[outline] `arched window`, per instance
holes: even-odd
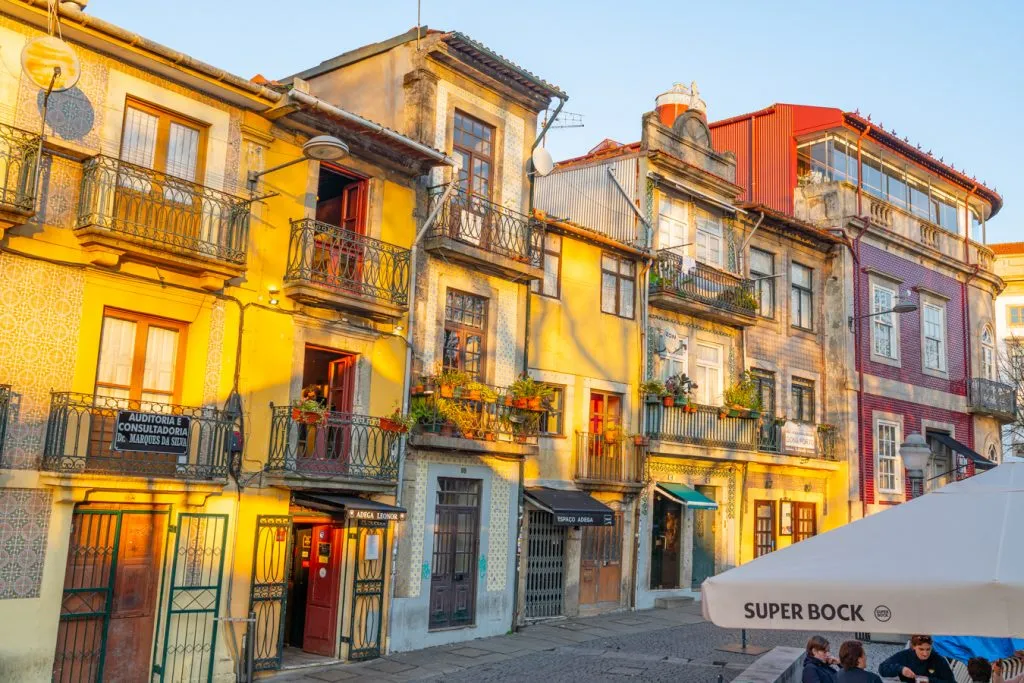
[[[990,327],[986,326],[983,330],[981,336],[982,360],[982,377],[991,381],[996,379],[996,360],[994,338]]]
[[[999,453],[999,449],[995,443],[990,443],[987,454],[988,459],[993,462],[998,463],[1000,462]]]

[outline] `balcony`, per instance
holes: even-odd
[[[642,486],[647,447],[631,439],[624,439],[601,433],[576,432],[574,452],[574,479],[580,489],[615,491],[636,491]],[[621,438],[621,429],[617,433]]]
[[[3,458],[7,424],[9,419],[9,414],[12,394],[10,385],[0,385],[0,463],[4,462]]]
[[[106,156],[95,156],[84,162],[76,235],[93,263],[110,267],[125,259],[154,264],[198,277],[203,288],[213,291],[223,288],[225,281],[241,274],[245,267],[250,208],[249,202],[236,196]]]
[[[434,223],[425,236],[424,248],[448,259],[497,276],[516,281],[543,279],[542,251],[544,232],[542,224],[522,214],[477,196],[455,190],[440,208]],[[431,196],[430,207],[433,211],[445,195],[435,194]]]
[[[537,440],[541,411],[516,406],[510,392],[506,388],[478,386],[482,389],[435,387],[413,394],[411,412],[418,422],[410,436],[410,445],[419,448],[516,456],[531,455],[537,453]]]
[[[8,228],[24,224],[35,212],[36,175],[40,136],[0,123],[0,239]]]
[[[287,268],[284,280],[284,293],[300,303],[341,309],[382,321],[394,321],[408,306],[410,251],[336,226],[309,219],[292,221]]]
[[[832,425],[791,422],[781,425],[772,422],[768,419],[760,426],[758,448],[759,452],[815,458],[830,461],[836,461],[838,457],[838,432]]]
[[[650,305],[663,309],[695,315],[730,325],[748,326],[756,322],[757,303],[750,281],[695,261],[688,261],[676,254],[660,251],[652,269],[650,283]]]
[[[224,480],[227,475],[234,421],[226,412],[214,408],[192,407],[68,392],[51,393],[51,407],[47,425],[41,469],[62,474],[75,473],[110,474],[135,477],[153,477],[192,480]]]
[[[265,468],[268,472],[285,480],[293,487],[307,483],[321,487],[326,480],[368,489],[393,487],[397,481],[401,438],[402,434],[396,427],[379,418],[342,412],[326,412],[321,418],[310,421],[290,406],[271,406],[271,430],[268,460]]]
[[[997,381],[975,377],[970,380],[968,395],[968,412],[979,415],[989,416],[997,419],[1003,423],[1013,422],[1016,418],[1016,393],[1013,386]]]

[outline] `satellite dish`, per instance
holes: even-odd
[[[554,167],[554,162],[549,152],[544,147],[537,147],[533,152],[532,157],[532,161],[535,172],[542,177],[549,175],[552,171]]]
[[[73,88],[77,83],[81,75],[81,67],[78,57],[68,44],[55,36],[40,36],[28,41],[22,51],[21,60],[23,71],[36,86],[43,90],[49,90],[53,83],[52,92],[60,92]],[[54,68],[59,68],[59,74],[54,78]]]

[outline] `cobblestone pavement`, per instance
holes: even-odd
[[[364,663],[336,665],[281,672],[271,680],[310,683],[333,683],[341,680],[362,683],[430,682],[437,683],[511,683],[528,680],[543,683],[634,683],[638,681],[670,681],[688,683],[730,682],[757,658],[715,649],[739,641],[740,632],[721,630],[701,618],[698,604],[674,609],[612,614],[589,618],[561,620],[525,627],[519,633],[394,655]],[[802,647],[810,634],[805,632],[749,631],[748,644],[770,648],[778,645]],[[898,646],[875,644],[867,646],[871,669]],[[837,653],[839,644],[853,634],[826,634]]]

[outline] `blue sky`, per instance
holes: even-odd
[[[421,0],[424,25],[462,31],[569,93],[566,110],[582,114],[585,128],[554,130],[547,145],[556,159],[582,154],[606,136],[626,143],[639,138],[640,114],[653,108],[654,97],[677,81],[697,81],[712,120],[755,110],[777,101],[857,109],[1001,192],[1006,206],[988,226],[988,242],[1024,240],[1024,171],[1012,160],[1024,158],[1024,135],[1012,128],[1024,103],[1024,41],[1024,4],[979,0],[971,2],[843,2],[792,0],[759,2],[639,0],[516,0]],[[402,33],[416,24],[416,1],[212,0],[92,0],[88,12],[242,76],[282,77],[361,45]]]

